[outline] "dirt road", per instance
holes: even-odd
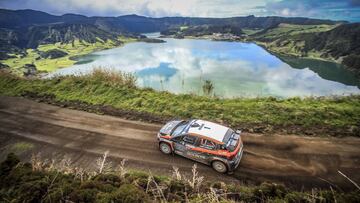
[[[185,174],[189,173],[194,162],[178,156],[168,156],[159,152],[156,138],[156,134],[162,125],[149,124],[141,122],[131,121],[115,117],[100,115],[39,103],[26,99],[0,96],[0,140],[1,160],[5,157],[7,153],[16,150],[22,159],[29,159],[32,153],[40,152],[45,157],[60,158],[66,155],[71,157],[75,165],[80,165],[84,167],[94,167],[96,158],[109,149],[112,163],[117,163],[123,158],[128,159],[128,167],[149,171],[155,174],[171,174],[172,166],[177,166]],[[352,184],[337,172],[339,170],[350,177],[356,182],[360,183],[360,138],[317,138],[282,135],[260,135],[243,133],[243,137],[245,148],[245,152],[239,168],[231,175],[224,175],[216,173],[208,166],[198,164],[201,175],[205,176],[205,180],[217,180],[229,182],[239,182],[258,183],[263,181],[282,182],[289,186],[298,188],[323,187],[327,188],[331,185],[345,190],[353,188]],[[24,147],[20,143],[31,143]]]

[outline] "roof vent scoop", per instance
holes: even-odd
[[[190,125],[192,126],[190,127],[200,127],[200,124],[196,123],[194,123]]]

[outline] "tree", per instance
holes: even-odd
[[[207,80],[206,79],[202,87],[203,91],[204,94],[208,96],[211,96],[213,92],[214,88],[214,86],[212,82],[213,81]]]

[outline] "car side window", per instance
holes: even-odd
[[[195,145],[196,139],[196,137],[195,136],[187,135],[185,136],[184,136],[183,140],[186,144]]]
[[[205,139],[201,139],[200,143],[200,147],[207,149],[214,150],[216,149],[216,144],[213,142],[209,140]]]

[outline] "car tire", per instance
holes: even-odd
[[[159,144],[159,148],[162,153],[167,154],[171,154],[172,151],[170,145],[164,142],[162,142]]]
[[[223,162],[219,161],[213,161],[212,164],[213,169],[218,172],[221,173],[226,173],[227,171],[227,167]]]

